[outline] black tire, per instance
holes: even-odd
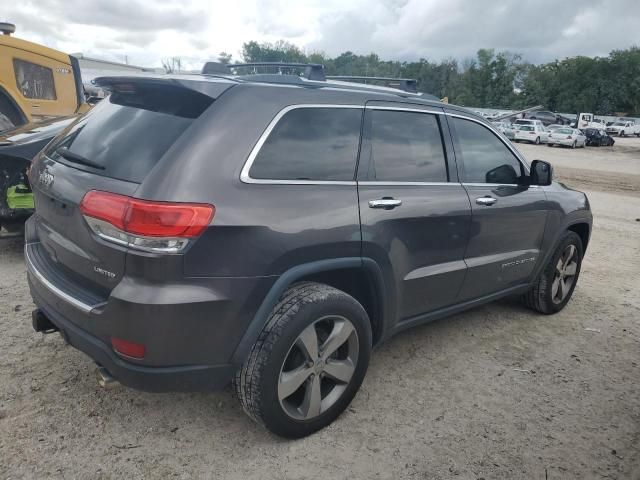
[[[530,290],[523,295],[523,301],[525,305],[532,309],[544,314],[553,314],[558,312],[564,308],[569,301],[577,284],[579,277],[583,254],[583,247],[581,239],[575,232],[567,231],[560,241],[556,250]],[[576,260],[577,266],[575,275],[571,286],[566,296],[559,302],[555,302],[552,297],[552,284],[556,275],[556,266],[562,255],[571,244],[576,247]]]
[[[621,132],[620,132],[619,136],[621,137],[625,137],[625,132],[623,131]]]
[[[574,141],[571,147],[573,149],[575,149],[577,144],[577,143],[578,142]]]
[[[547,146],[549,147],[553,147],[554,145],[550,143],[548,143]]]
[[[540,137],[537,137],[535,141],[535,144],[538,145],[540,144]]]
[[[371,325],[367,313],[359,302],[344,292],[327,285],[310,282],[303,282],[292,286],[282,296],[270,315],[269,319],[241,369],[237,372],[233,383],[236,394],[247,414],[256,421],[277,435],[288,438],[300,438],[316,432],[333,422],[347,407],[360,387],[368,367],[372,341]],[[308,420],[293,419],[285,410],[278,397],[278,383],[283,365],[300,334],[317,320],[328,315],[339,315],[349,320],[357,333],[357,340],[359,347],[354,372],[341,395],[327,410]]]

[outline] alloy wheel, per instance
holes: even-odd
[[[578,266],[577,259],[577,250],[575,245],[571,244],[567,246],[558,260],[552,285],[552,299],[555,304],[561,303],[568,295],[575,280]]]
[[[286,356],[280,371],[278,382],[278,398],[281,406],[287,415],[297,420],[310,420],[322,414],[334,405],[342,396],[355,372],[359,351],[358,333],[350,320],[341,316],[326,316],[317,320],[303,330],[294,342]]]

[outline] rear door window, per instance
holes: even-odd
[[[368,155],[359,175],[359,180],[391,182],[448,182],[446,159],[439,124],[436,114],[402,111],[372,109],[367,112],[368,117],[366,122],[369,145],[367,149]]]
[[[64,136],[56,141],[46,152],[50,158],[70,166],[113,178],[140,183],[143,179],[194,120],[213,102],[212,98],[191,90],[160,86],[133,86],[125,92],[114,92],[95,107],[70,128]],[[65,148],[71,154],[65,155]]]
[[[249,176],[254,179],[321,181],[353,181],[354,177],[360,136],[362,108],[308,107],[299,107],[286,112],[272,130],[256,155],[249,172]]]

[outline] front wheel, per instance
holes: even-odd
[[[569,301],[576,286],[580,271],[583,254],[583,247],[581,239],[575,232],[566,231],[556,250],[532,287],[523,297],[523,301],[528,307],[545,314],[553,314],[563,309]]]
[[[574,141],[571,147],[573,149],[575,149],[577,144],[576,141]]]
[[[252,349],[247,361],[237,373],[234,382],[236,393],[244,409],[253,419],[267,427],[270,431],[287,438],[301,438],[330,424],[346,409],[361,385],[368,366],[372,340],[372,334],[368,316],[361,304],[348,294],[324,284],[305,282],[295,285],[285,292],[273,310],[267,323]]]
[[[621,132],[620,132],[619,136],[622,137],[626,136],[625,135],[625,132],[623,131]]]

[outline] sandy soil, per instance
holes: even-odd
[[[364,386],[346,413],[328,429],[300,441],[284,441],[259,428],[244,415],[230,391],[213,394],[148,394],[126,389],[103,391],[96,386],[91,359],[65,345],[59,335],[36,335],[30,327],[31,302],[26,284],[21,242],[17,238],[0,241],[0,478],[210,478],[251,479],[302,478],[541,479],[640,478],[640,198],[639,192],[640,139],[624,139],[612,149],[561,150],[538,146],[517,145],[528,157],[552,160],[562,181],[588,190],[595,218],[595,228],[575,295],[565,310],[554,316],[539,316],[508,299],[406,332],[383,345],[374,355]]]

